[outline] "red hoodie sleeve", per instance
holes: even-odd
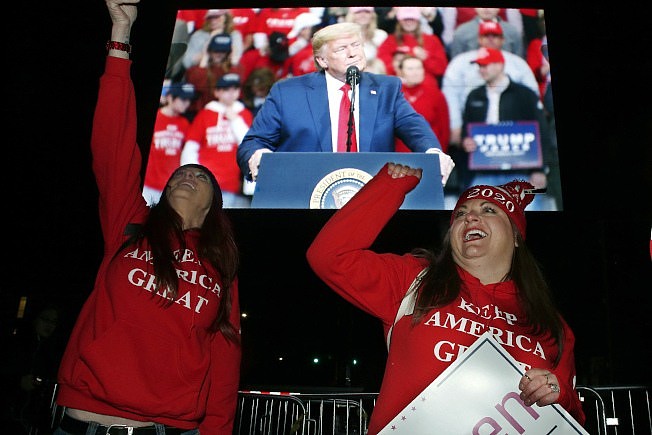
[[[227,340],[222,334],[217,333],[212,343],[211,367],[210,372],[211,384],[205,416],[199,428],[202,435],[220,435],[231,434],[233,430],[234,418],[236,411],[240,375],[241,353],[241,345]],[[240,335],[240,318],[238,280],[235,280],[232,287],[233,299],[230,321]]]
[[[105,253],[112,255],[124,239],[124,232],[128,223],[141,220],[148,211],[141,192],[141,153],[136,141],[137,125],[136,104],[133,84],[130,77],[131,60],[107,56],[106,60],[105,71],[101,78],[97,104],[94,115],[91,145],[93,159],[92,165],[99,191],[99,214],[105,245]]]
[[[423,48],[428,52],[428,57],[423,62],[425,70],[438,78],[442,77],[448,64],[448,61],[445,48],[437,36],[431,35],[431,38],[427,38]]]
[[[345,299],[366,312],[382,320],[386,326],[393,323],[400,302],[415,277],[424,266],[412,255],[399,255],[391,253],[377,253],[368,250],[383,228],[403,203],[406,194],[418,185],[419,179],[414,176],[393,179],[388,173],[386,164],[347,204],[335,213],[323,227],[307,251],[307,259],[314,272],[330,287]]]
[[[558,365],[553,371],[557,378],[560,384],[560,396],[557,402],[560,405],[567,411],[583,426],[585,422],[585,415],[577,392],[575,388],[576,384],[576,372],[574,354],[575,337],[569,326],[564,321],[564,327],[565,341],[562,356]]]
[[[377,52],[377,58],[383,62],[385,66],[387,75],[396,75],[396,72],[393,66],[392,58],[397,49],[397,45],[396,41],[395,36],[390,34],[379,46]]]

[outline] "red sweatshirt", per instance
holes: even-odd
[[[197,257],[198,231],[186,231],[185,248],[178,249],[179,299],[169,307],[163,307],[165,294],[153,287],[151,255],[146,246],[130,246],[116,254],[125,240],[126,224],[142,222],[149,211],[140,192],[141,156],[136,141],[136,107],[133,85],[130,79],[130,61],[108,56],[105,72],[100,81],[100,91],[94,119],[92,139],[93,167],[99,190],[99,212],[104,242],[104,255],[93,290],[83,307],[72,333],[60,366],[58,402],[62,406],[142,421],[152,421],[185,429],[200,428],[202,434],[231,434],[237,399],[241,352],[240,347],[230,343],[220,334],[210,333],[208,329],[216,315],[221,300],[223,283],[215,270]],[[239,329],[238,283],[233,284],[233,306],[229,320]]]
[[[560,363],[555,369],[552,365],[558,351],[548,336],[533,336],[523,328],[524,314],[517,301],[517,290],[512,281],[483,285],[474,277],[458,268],[464,285],[460,295],[453,303],[430,312],[415,326],[411,327],[412,315],[406,315],[394,326],[381,390],[370,420],[369,434],[376,434],[406,406],[484,332],[491,330],[501,344],[525,368],[543,368],[552,371],[559,378],[561,393],[558,403],[583,425],[584,415],[575,389],[574,334],[564,322],[566,340]],[[418,179],[412,176],[394,179],[388,174],[386,166],[328,221],[308,249],[307,258],[314,271],[321,279],[349,302],[381,320],[386,335],[395,320],[401,301],[416,276],[426,265],[423,260],[408,254],[376,253],[369,249],[379,233],[399,208],[408,192],[416,186]]]
[[[391,75],[397,75],[393,65],[392,59],[395,53],[399,52],[408,53],[414,55],[414,48],[420,46],[427,52],[427,56],[423,61],[425,71],[438,80],[442,77],[446,69],[448,62],[445,47],[437,36],[429,34],[422,34],[423,45],[420,45],[418,41],[413,34],[405,33],[401,42],[399,42],[394,34],[389,35],[378,48],[377,57],[382,60],[386,67],[386,74]]]
[[[160,108],[157,112],[151,144],[149,150],[149,158],[145,176],[144,185],[156,190],[163,191],[169,178],[175,170],[179,167],[181,151],[185,142],[187,132],[190,126],[188,119],[181,115],[167,116]]]

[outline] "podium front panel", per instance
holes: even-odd
[[[438,155],[421,153],[332,153],[277,152],[263,154],[252,201],[252,208],[307,209],[339,209],[388,162],[399,163],[423,169],[422,181],[407,196],[400,209],[444,210],[444,202]]]

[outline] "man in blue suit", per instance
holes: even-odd
[[[362,72],[366,66],[366,59],[363,48],[361,29],[357,24],[344,22],[327,26],[315,33],[312,40],[313,52],[320,71],[278,81],[273,85],[267,98],[238,149],[237,156],[238,164],[247,178],[255,180],[262,154],[266,152],[333,152],[337,150],[339,107],[343,92],[341,88],[345,82],[348,67],[355,66]],[[361,72],[355,97],[354,112],[356,140],[358,152],[394,152],[395,137],[399,137],[413,152],[438,152],[443,184],[447,180],[454,165],[451,158],[441,151],[440,143],[425,119],[412,108],[401,92],[401,82],[398,77]]]

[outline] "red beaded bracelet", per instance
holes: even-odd
[[[116,41],[109,41],[106,43],[106,47],[107,51],[113,49],[123,51],[127,53],[131,53],[131,45],[127,43],[124,43]]]

